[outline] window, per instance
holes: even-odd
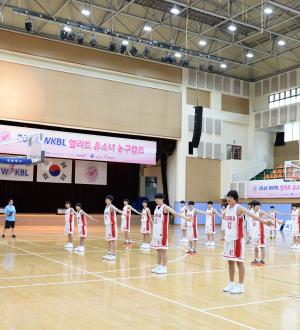
[[[297,122],[293,123],[289,123],[284,125],[284,141],[286,142],[295,141],[299,141],[300,139],[300,124]]]
[[[294,88],[289,90],[288,90],[269,95],[268,99],[269,105],[269,109],[272,109],[281,106],[283,106],[300,102],[300,88]]]
[[[241,146],[231,145],[227,145],[227,159],[234,159],[241,160],[242,158],[242,148]]]

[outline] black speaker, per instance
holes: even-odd
[[[194,148],[198,148],[201,136],[202,130],[203,109],[203,107],[201,106],[196,106],[194,107],[195,111],[194,128],[192,142],[192,144]]]
[[[285,139],[284,132],[277,132],[276,135],[275,144],[273,145],[277,146],[281,146],[285,145],[285,141],[284,141]]]

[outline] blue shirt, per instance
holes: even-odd
[[[15,221],[15,216],[16,210],[14,205],[12,205],[8,204],[4,209],[5,219],[7,221]]]

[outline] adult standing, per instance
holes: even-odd
[[[16,236],[14,233],[15,224],[16,216],[16,209],[14,205],[13,199],[10,199],[7,206],[4,209],[5,221],[4,230],[2,236],[2,238],[5,238],[5,233],[7,229],[11,229],[11,233],[13,238],[16,238]]]

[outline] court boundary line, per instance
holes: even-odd
[[[10,247],[20,250],[39,257],[52,262],[65,266],[69,268],[78,270],[90,275],[91,275],[100,279],[107,280],[107,281],[126,288],[143,294],[149,296],[156,298],[187,309],[202,313],[221,320],[240,326],[244,328],[254,330],[258,330],[255,328],[247,325],[237,321],[224,317],[208,312],[210,311],[205,311],[193,306],[179,302],[163,296],[129,285],[118,281],[114,279],[104,277],[104,276],[100,275],[84,270],[83,270],[78,267],[61,262],[51,258],[40,255],[38,253],[34,253],[18,247],[12,246]],[[11,245],[3,243],[0,244],[9,246]]]

